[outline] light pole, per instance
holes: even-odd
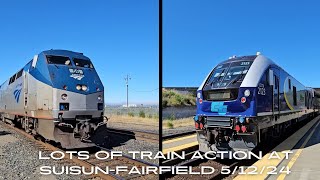
[[[131,81],[131,76],[130,78],[128,74],[127,75],[125,78],[127,90],[127,109],[128,107],[128,85],[130,79]]]

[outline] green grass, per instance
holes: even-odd
[[[168,120],[166,125],[169,129],[173,129],[174,127],[173,120],[169,120],[169,122]]]
[[[167,90],[163,89],[162,92],[162,99],[163,97],[162,103],[162,107],[169,107],[186,106],[195,106],[196,104],[196,97],[194,97],[191,93],[187,94],[181,94],[174,90]]]
[[[134,113],[132,112],[128,112],[128,116],[130,117],[134,117]]]
[[[139,113],[139,117],[145,118],[146,116],[144,111],[142,109]]]

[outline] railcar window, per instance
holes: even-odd
[[[297,87],[293,86],[293,102],[294,106],[297,106],[297,95],[296,88]]]
[[[48,55],[47,57],[46,55],[47,61],[50,64],[67,65],[70,66],[72,65],[70,60],[69,57],[60,56],[56,56]]]
[[[289,86],[289,90],[291,90],[291,79],[289,79],[288,82]]]
[[[73,60],[76,66],[80,67],[89,68],[93,68],[93,67],[92,63],[88,60],[76,58],[73,59]]]
[[[278,89],[278,85],[277,87],[278,81],[277,83],[278,79],[276,75],[274,75],[274,88],[277,89]]]
[[[305,105],[308,109],[308,104],[309,94],[307,90],[305,93]]]

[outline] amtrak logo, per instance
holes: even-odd
[[[69,69],[70,73],[72,74],[69,76],[77,80],[80,80],[85,77],[84,74],[83,70],[77,69]]]
[[[19,102],[19,98],[22,90],[22,83],[21,83],[17,85],[13,93],[15,97],[17,104]]]

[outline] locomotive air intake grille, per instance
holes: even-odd
[[[207,121],[207,126],[210,127],[231,127],[231,122],[230,117],[206,117]]]

